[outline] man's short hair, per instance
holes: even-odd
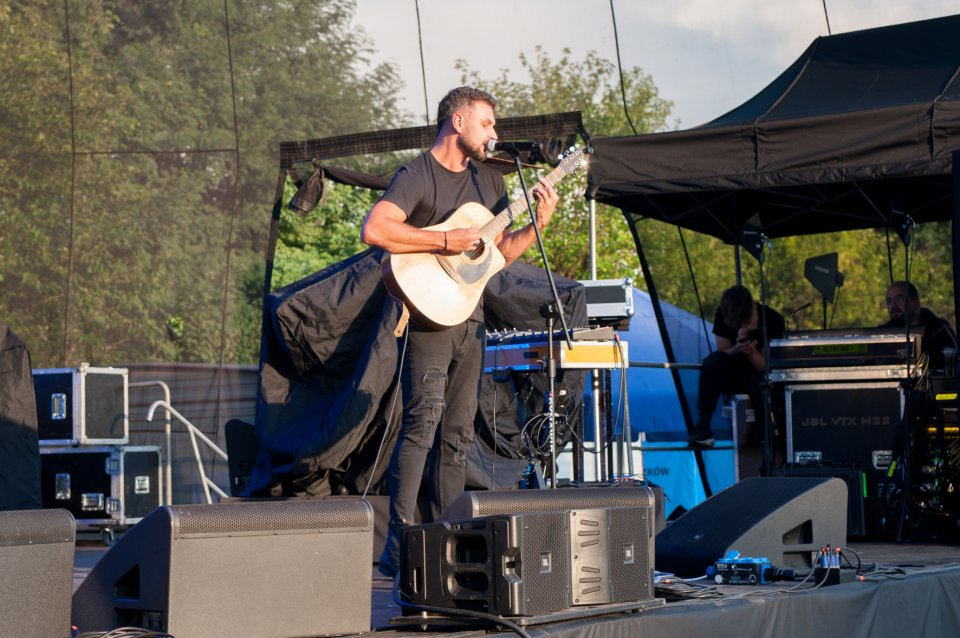
[[[490,94],[483,90],[468,86],[462,86],[451,90],[441,100],[438,108],[437,123],[437,132],[439,132],[445,122],[459,109],[474,102],[478,101],[487,103],[491,108],[495,109],[497,105],[496,99]]]
[[[753,299],[749,289],[741,285],[736,285],[729,288],[722,293],[720,304],[720,309],[724,319],[724,323],[731,329],[736,330],[749,320],[753,311]]]
[[[919,295],[918,290],[913,283],[908,283],[902,280],[893,282],[890,286],[891,287],[898,285],[902,287],[906,287],[907,293],[909,297],[915,300],[919,300]]]

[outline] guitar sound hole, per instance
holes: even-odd
[[[467,258],[471,260],[476,260],[484,255],[486,245],[482,241],[478,247],[466,253]]]

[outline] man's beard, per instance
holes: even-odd
[[[457,137],[457,146],[464,155],[476,161],[481,162],[486,159],[486,155],[482,146],[478,146],[475,148],[471,148],[466,141],[464,137]]]

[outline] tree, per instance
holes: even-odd
[[[567,111],[581,111],[585,127],[591,134],[615,135],[633,132],[623,111],[620,83],[615,66],[591,50],[581,61],[571,60],[569,49],[555,63],[539,46],[533,59],[520,55],[521,70],[530,78],[528,82],[514,81],[505,70],[496,80],[486,81],[460,60],[457,64],[462,74],[461,81],[481,87],[498,98],[498,117],[522,116]],[[550,266],[558,273],[574,279],[589,278],[589,219],[588,204],[583,197],[586,183],[586,172],[567,178],[557,186],[563,200],[544,238]],[[598,278],[639,278],[639,265],[631,232],[620,210],[600,205],[596,210],[597,232]],[[631,118],[639,133],[661,130],[667,127],[671,103],[661,98],[651,78],[635,67],[624,72],[623,83],[631,113]],[[540,265],[539,254],[532,248],[522,259]],[[522,196],[513,183],[514,196]]]
[[[146,3],[112,0],[70,1],[51,10],[49,2],[0,0],[0,117],[6,133],[0,141],[0,165],[8,178],[0,188],[3,317],[29,344],[37,366],[154,361],[255,362],[258,356],[264,256],[278,173],[278,142],[403,125],[407,121],[394,102],[400,80],[388,64],[361,73],[370,50],[369,39],[353,24],[354,4],[351,0],[225,3],[220,0],[162,0]]]
[[[379,194],[368,189],[352,187],[328,181],[325,185],[324,203],[313,211],[303,216],[287,213],[282,217],[277,246],[273,284],[274,289],[290,284],[367,248],[360,240],[360,228],[367,212]],[[292,183],[288,182],[284,199],[287,203],[295,193]]]

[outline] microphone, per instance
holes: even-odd
[[[543,149],[543,144],[539,142],[518,142],[494,140],[490,140],[486,143],[485,148],[488,153],[501,152],[505,152],[513,154],[518,154],[527,151],[539,151]]]

